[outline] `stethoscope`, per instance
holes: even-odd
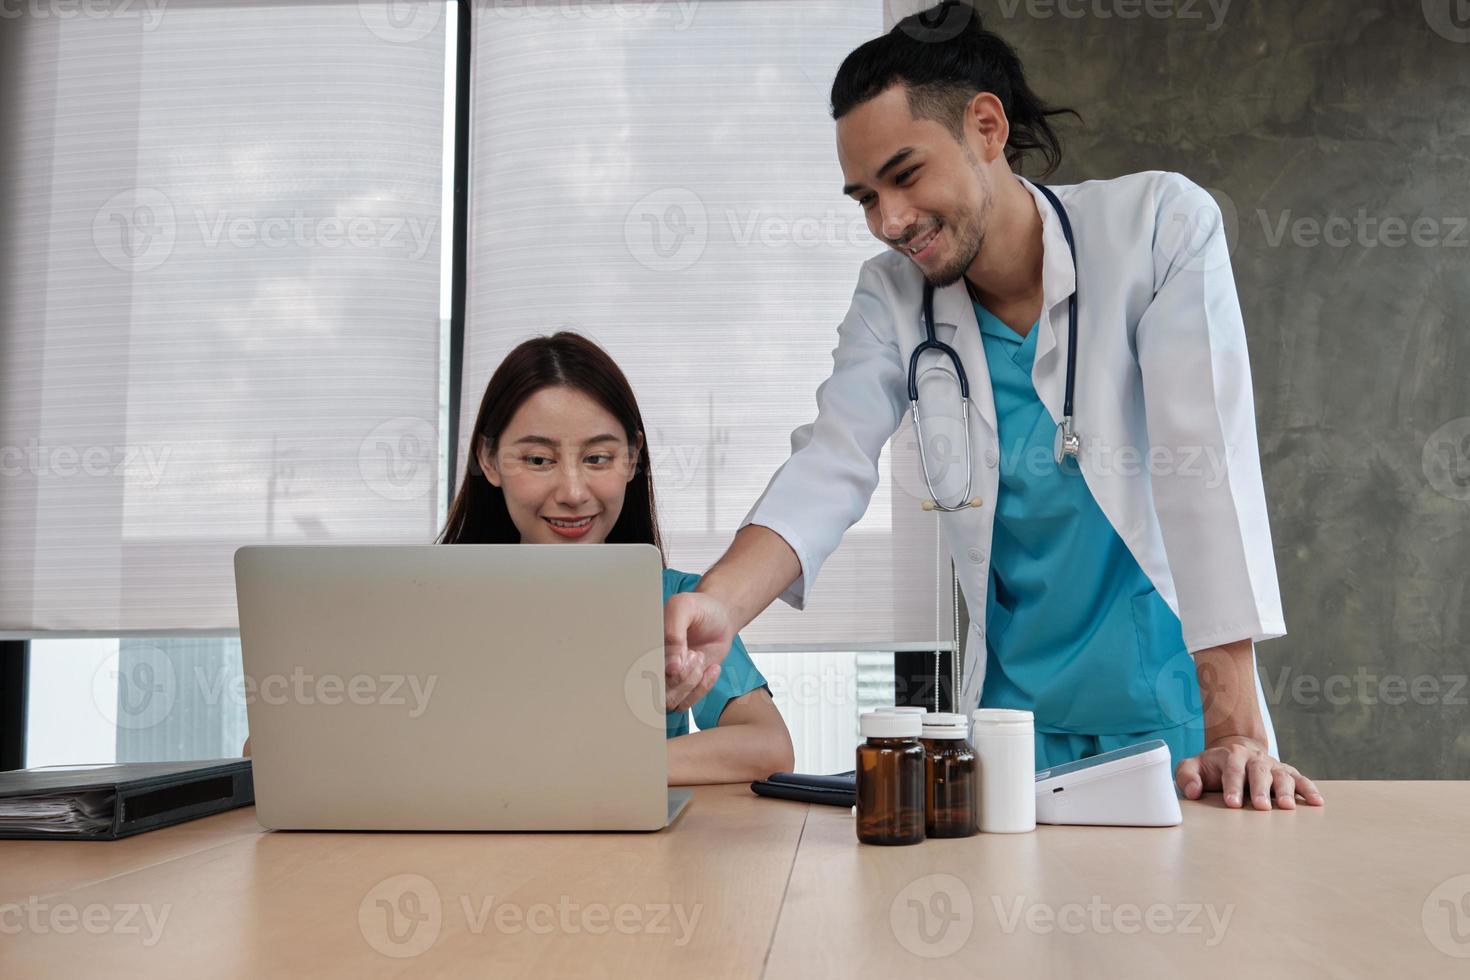
[[[933,314],[934,286],[925,282],[922,305],[926,339],[917,345],[911,356],[908,371],[908,391],[919,449],[918,453],[930,499],[923,502],[923,509],[953,512],[982,505],[979,497],[971,497],[973,470],[969,432],[971,405],[968,380],[959,356],[953,348],[937,339]],[[963,432],[967,476],[965,489],[957,506],[938,502],[927,465],[919,406],[917,376],[920,355],[929,350],[934,350],[950,359],[956,371],[963,401]],[[1062,203],[1050,189],[1041,185],[1034,185],[1048,200],[1058,215],[1071,256],[1074,270],[1074,289],[1068,299],[1068,345],[1063,415],[1054,439],[1054,458],[1059,467],[1066,457],[1078,458],[1080,454],[1080,438],[1075,430],[1073,412],[1077,342],[1078,304],[1075,284],[1077,265],[1075,242],[1068,215]]]

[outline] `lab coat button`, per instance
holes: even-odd
[[[992,468],[996,467],[998,460],[996,452],[992,449],[987,449],[984,454],[984,458],[986,466]]]
[[[979,564],[983,562],[984,558],[982,552],[977,548],[969,548],[967,554],[969,559],[972,563]]]

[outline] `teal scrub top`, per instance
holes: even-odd
[[[766,686],[767,682],[751,660],[738,634],[722,664],[722,670],[714,685],[692,708],[694,718],[700,730],[715,728],[729,700]],[[694,591],[702,576],[665,568],[663,572],[663,602],[675,594]],[[689,711],[668,713],[666,717],[666,739],[690,733]]]
[[[1058,465],[1053,458],[1055,423],[1035,391],[1032,375],[1038,328],[1022,337],[979,304],[975,306],[993,389],[1001,453],[986,611],[987,670],[980,705],[1026,709],[1034,713],[1036,732],[1095,735],[1146,733],[1201,723],[1198,681],[1177,617],[1157,592],[1090,493],[1074,459]]]

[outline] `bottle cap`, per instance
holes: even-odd
[[[983,727],[988,730],[1004,732],[1015,732],[1032,729],[1034,722],[1033,712],[1026,710],[994,708],[976,709],[971,715],[976,729]]]
[[[922,737],[928,739],[965,739],[968,734],[967,720],[962,713],[928,713],[923,718]]]
[[[911,713],[898,714],[884,711],[871,711],[860,716],[860,730],[863,738],[918,738],[922,730],[922,724],[918,715]]]
[[[911,714],[922,717],[928,713],[928,709],[920,706],[883,706],[873,710],[879,713],[900,714]]]

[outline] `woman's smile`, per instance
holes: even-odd
[[[580,517],[550,517],[542,514],[542,519],[558,534],[567,538],[579,538],[586,534],[591,527],[595,515]]]

